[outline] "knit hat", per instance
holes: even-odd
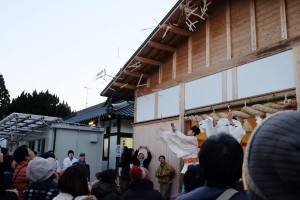
[[[129,173],[132,180],[134,181],[138,181],[142,179],[146,179],[151,180],[150,175],[147,169],[143,167],[140,167],[135,165],[131,168]]]
[[[52,176],[56,170],[57,166],[55,159],[51,158],[49,158],[45,159],[41,157],[37,157],[30,161],[27,167],[26,175],[28,178],[30,180],[34,182],[41,182],[46,180]]]
[[[194,132],[194,136],[198,135],[200,133],[200,129],[195,125],[189,129],[193,131],[191,132]]]
[[[254,131],[248,143],[245,156],[245,170],[248,189],[253,199],[266,199],[278,200],[287,199],[291,200],[295,199],[299,199],[300,193],[300,131],[300,111],[284,111],[272,115],[264,120]]]

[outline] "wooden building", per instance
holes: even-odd
[[[165,146],[159,143],[160,127],[170,130],[170,122],[174,123],[176,127],[183,131],[189,128],[194,122],[184,120],[185,117],[193,115],[209,114],[215,111],[228,111],[228,105],[232,109],[239,111],[243,107],[245,102],[250,106],[255,103],[264,103],[273,101],[282,102],[285,96],[299,104],[300,84],[300,0],[294,0],[191,0],[179,1],[175,5],[145,41],[137,50],[101,93],[102,96],[106,96],[135,101],[134,147],[148,146],[153,154],[150,169],[154,183],[158,186],[154,174],[158,164],[158,157],[162,154],[166,156],[166,161],[174,166],[177,170],[177,175],[174,181],[173,192],[178,192],[180,187],[178,175],[181,168],[180,160]],[[245,146],[251,132],[248,132],[241,143]],[[255,127],[255,120],[253,116],[248,120]],[[205,137],[204,133],[199,139],[199,144]],[[293,105],[287,109],[297,109]]]

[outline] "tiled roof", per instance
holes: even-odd
[[[103,103],[98,104],[79,111],[72,114],[64,119],[64,121],[71,123],[76,123],[93,119],[98,118],[98,117],[103,115],[108,114],[106,109],[109,104],[107,102],[103,102]],[[113,104],[114,108],[116,107],[118,109],[114,109],[114,114],[123,116],[128,117],[133,117],[134,111],[134,102],[128,101],[129,102],[123,101],[119,101]],[[121,106],[118,105],[122,104],[121,105]]]

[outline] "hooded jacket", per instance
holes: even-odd
[[[163,200],[163,198],[160,193],[156,190],[153,189],[153,182],[150,181],[145,179],[143,179],[136,181],[132,181],[129,187],[129,190],[126,192],[125,193],[123,197],[123,200],[142,200],[140,199],[147,200]]]
[[[100,181],[96,183],[92,188],[91,194],[95,196],[96,196],[97,199],[106,200],[120,200],[121,198],[121,194],[119,190],[116,185]]]

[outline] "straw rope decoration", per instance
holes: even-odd
[[[272,108],[281,110],[285,109],[286,106],[284,105],[273,103],[265,103],[267,104],[263,104],[266,106]]]
[[[213,111],[210,115],[212,118],[218,121],[220,119],[218,115],[214,112]]]
[[[251,107],[256,110],[266,113],[270,113],[272,114],[277,112],[281,110],[277,109],[275,109],[264,105],[258,104],[254,104],[256,105],[252,105]]]
[[[228,116],[226,113],[222,112],[221,112],[217,114],[219,117],[220,118],[227,118]]]
[[[195,117],[197,121],[198,122],[199,122],[203,120],[201,117],[202,116],[196,115],[195,116]]]

